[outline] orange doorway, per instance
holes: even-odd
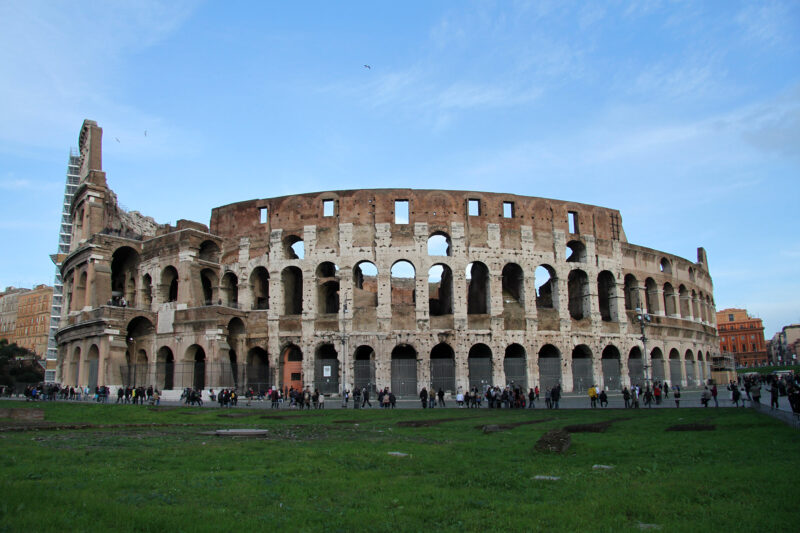
[[[303,386],[302,371],[302,363],[303,355],[301,350],[296,345],[289,345],[284,349],[282,357],[282,364],[283,368],[282,377],[282,383],[285,389],[293,388],[297,390],[302,390]]]

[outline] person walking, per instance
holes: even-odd
[[[760,404],[761,391],[761,387],[760,383],[756,381],[751,385],[750,390],[750,396],[752,400],[755,404]]]
[[[428,394],[427,390],[424,386],[420,392],[419,397],[421,401],[422,407],[423,409],[427,408],[428,402]]]
[[[680,397],[681,395],[679,386],[675,385],[673,388],[673,395],[676,407],[677,408],[679,408],[680,402]]]
[[[779,387],[777,379],[772,382],[770,389],[771,397],[771,404],[770,402],[771,409],[779,409]]]
[[[551,400],[555,409],[559,409],[559,402],[561,394],[561,389],[560,384],[556,384],[553,388],[551,395]]]
[[[369,391],[367,387],[362,388],[362,404],[361,406],[363,409],[364,405],[368,405],[371,409],[372,405],[370,401],[370,395]]]
[[[441,407],[445,407],[445,394],[442,388],[440,387],[438,391],[438,397],[439,403]]]
[[[625,409],[630,408],[630,401],[631,395],[629,390],[627,386],[623,388],[622,393]]]
[[[588,394],[590,401],[590,407],[592,408],[596,408],[597,406],[597,390],[595,385],[592,385],[588,390]]]
[[[715,404],[715,407],[718,407],[718,398],[717,400],[718,392],[717,386],[718,385],[714,384],[712,386],[711,393],[713,400]]]

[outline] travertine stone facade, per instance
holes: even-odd
[[[71,384],[152,384],[160,388],[243,386],[310,386],[331,393],[355,386],[388,387],[403,396],[414,395],[423,386],[453,390],[511,383],[524,387],[549,386],[559,381],[567,392],[597,384],[611,389],[642,380],[652,357],[652,378],[692,386],[709,376],[708,358],[718,345],[714,319],[713,289],[704,250],[699,247],[696,262],[626,242],[619,211],[590,205],[508,194],[460,191],[393,189],[334,191],[245,201],[212,209],[210,226],[182,220],[175,226],[124,225],[100,164],[101,129],[87,120],[81,132],[82,178],[71,208],[76,225],[72,248],[62,267],[66,298],[62,328],[58,333],[60,381]],[[653,317],[646,330],[648,355],[643,358],[636,308],[642,307]]]

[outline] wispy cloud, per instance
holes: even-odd
[[[796,36],[798,29],[798,7],[796,2],[789,4],[778,1],[763,1],[761,2],[747,2],[736,17],[736,21],[744,32],[744,36],[747,40],[772,47],[790,44]]]

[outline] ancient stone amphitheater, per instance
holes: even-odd
[[[151,385],[166,390],[222,388],[311,387],[332,395],[351,387],[390,388],[401,397],[414,397],[423,386],[449,391],[513,383],[524,388],[561,383],[565,391],[584,390],[594,384],[612,390],[651,378],[692,387],[710,376],[710,357],[717,345],[712,286],[704,250],[698,247],[696,262],[627,242],[618,210],[582,204],[502,193],[400,189],[332,191],[245,201],[212,209],[210,226],[180,219],[175,226],[158,224],[136,212],[122,212],[107,184],[101,163],[101,128],[87,120],[80,131],[81,181],[72,203],[73,236],[70,253],[60,259],[66,301],[58,334],[60,382],[71,385]],[[648,313],[645,349],[637,307]]]

